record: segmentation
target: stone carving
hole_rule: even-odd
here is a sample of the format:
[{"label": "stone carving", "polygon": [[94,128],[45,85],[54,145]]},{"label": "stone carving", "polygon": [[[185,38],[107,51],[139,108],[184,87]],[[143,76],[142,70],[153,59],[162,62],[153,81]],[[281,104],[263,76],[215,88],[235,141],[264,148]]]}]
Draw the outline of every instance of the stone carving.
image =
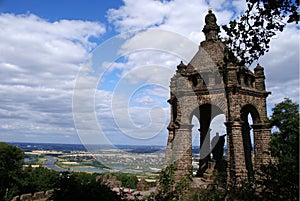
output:
[{"label": "stone carving", "polygon": [[217,19],[216,17],[212,12],[212,10],[209,10],[207,16],[206,14],[205,20],[206,26],[208,26],[212,27],[217,26],[216,21],[217,23]]},{"label": "stone carving", "polygon": [[205,23],[206,23],[203,29],[204,34],[205,32],[206,40],[217,40],[218,38],[218,33],[220,32],[220,28],[217,24],[217,19],[215,15],[213,14],[211,10],[208,11],[210,12],[206,15],[205,19]]}]

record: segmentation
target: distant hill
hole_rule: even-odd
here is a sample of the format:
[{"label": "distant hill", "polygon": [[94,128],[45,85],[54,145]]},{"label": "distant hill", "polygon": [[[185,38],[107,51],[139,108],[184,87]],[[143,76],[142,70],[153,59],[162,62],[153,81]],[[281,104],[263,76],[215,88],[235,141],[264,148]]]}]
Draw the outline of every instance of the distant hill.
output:
[{"label": "distant hill", "polygon": [[64,144],[44,143],[7,143],[16,146],[20,148],[25,152],[34,150],[59,151],[65,152],[78,151],[91,151],[105,149],[119,149],[132,153],[145,153],[164,152],[166,147],[162,146],[142,145],[114,145],[116,146],[108,145],[86,145],[86,148],[84,145],[80,144]]},{"label": "distant hill", "polygon": [[85,147],[83,145],[79,144],[62,144],[44,143],[7,143],[16,146],[20,148],[25,152],[35,150],[43,150],[50,151],[52,150],[65,152],[78,151],[86,151]]}]

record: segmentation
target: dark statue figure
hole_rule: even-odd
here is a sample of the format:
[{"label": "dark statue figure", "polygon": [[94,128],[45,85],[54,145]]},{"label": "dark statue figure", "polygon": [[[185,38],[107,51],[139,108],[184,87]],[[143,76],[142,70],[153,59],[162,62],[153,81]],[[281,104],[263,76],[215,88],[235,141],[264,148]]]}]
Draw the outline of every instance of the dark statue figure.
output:
[{"label": "dark statue figure", "polygon": [[225,137],[226,135],[219,136],[219,134],[217,131],[216,136],[213,137],[211,144],[213,148],[212,153],[213,157],[212,159],[216,161],[217,161],[217,162],[222,160],[224,151]]},{"label": "dark statue figure", "polygon": [[226,171],[226,167],[223,159],[224,150],[225,138],[226,134],[221,136],[219,136],[219,133],[216,133],[216,135],[212,140],[211,144],[213,148],[212,153],[212,160],[216,162],[215,166],[214,168],[220,172],[222,172]]}]

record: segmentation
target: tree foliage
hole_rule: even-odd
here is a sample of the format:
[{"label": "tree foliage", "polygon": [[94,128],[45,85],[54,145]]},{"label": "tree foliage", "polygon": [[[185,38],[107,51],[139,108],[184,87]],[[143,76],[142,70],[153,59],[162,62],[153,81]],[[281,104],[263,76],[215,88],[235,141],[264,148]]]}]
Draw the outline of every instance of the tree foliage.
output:
[{"label": "tree foliage", "polygon": [[59,201],[80,201],[84,200],[93,201],[100,201],[98,200],[107,201],[118,201],[122,199],[118,196],[116,192],[112,191],[109,187],[100,183],[96,181],[96,177],[94,175],[90,175],[86,173],[62,173],[59,178],[58,185],[53,194],[50,200]]},{"label": "tree foliage", "polygon": [[191,187],[192,177],[192,166],[189,172],[184,175],[178,180],[176,180],[177,163],[175,162],[170,164],[161,171],[159,177],[158,185],[156,195],[155,194],[153,200],[158,201],[171,201],[175,200],[182,201],[189,200],[193,199],[191,197],[193,192]]},{"label": "tree foliage", "polygon": [[116,174],[117,180],[121,181],[122,182],[122,186],[125,187],[135,189],[137,187],[138,179],[135,175],[125,174],[126,173],[122,173],[120,174]]},{"label": "tree foliage", "polygon": [[267,52],[268,52],[271,39],[275,36],[278,31],[282,32],[286,24],[289,23],[299,22],[299,15],[297,11],[299,8],[299,0],[246,0],[247,4],[247,8],[245,12],[239,20],[234,20],[230,21],[229,25],[224,25],[223,28],[227,35],[226,41],[229,51],[239,58],[242,65],[247,64],[251,65],[253,61],[257,60]]},{"label": "tree foliage", "polygon": [[19,191],[22,193],[32,193],[36,192],[45,191],[52,189],[56,186],[57,180],[59,173],[53,170],[43,167],[33,168],[31,166],[24,168],[24,169],[19,179],[20,183],[19,187]]},{"label": "tree foliage", "polygon": [[10,200],[14,194],[18,192],[18,188],[17,187],[19,183],[19,178],[21,174],[23,161],[24,159],[24,154],[21,149],[17,148],[17,147],[6,144],[7,143],[0,142],[0,200],[2,201],[6,200]]},{"label": "tree foliage", "polygon": [[300,159],[298,158],[299,140],[299,105],[293,102],[289,99],[285,99],[284,101],[276,105],[273,109],[273,113],[270,120],[270,127],[276,127],[280,130],[274,133],[271,143],[271,152],[272,156],[278,158],[279,163],[288,162],[286,163],[292,162],[296,163]]},{"label": "tree foliage", "polygon": [[[101,200],[106,201],[117,201],[122,199],[120,197],[108,187],[96,181],[96,176],[99,174],[77,173],[59,173],[44,167],[32,168],[31,166],[23,168],[24,160],[24,154],[22,150],[14,146],[9,145],[5,143],[0,143],[0,201],[10,201],[14,196],[48,190],[55,189],[53,196],[54,201],[66,201],[70,200],[75,201],[80,201],[84,200],[95,201]],[[136,180],[128,178],[129,183]]]},{"label": "tree foliage", "polygon": [[273,109],[273,113],[270,120],[270,126],[278,129],[279,130],[272,134],[272,139],[270,145],[271,156],[274,157],[275,161],[266,166],[262,167],[263,185],[264,188],[262,192],[263,197],[269,198],[276,197],[281,200],[299,200],[299,105],[293,102],[289,99],[285,99],[284,101],[276,105]]}]

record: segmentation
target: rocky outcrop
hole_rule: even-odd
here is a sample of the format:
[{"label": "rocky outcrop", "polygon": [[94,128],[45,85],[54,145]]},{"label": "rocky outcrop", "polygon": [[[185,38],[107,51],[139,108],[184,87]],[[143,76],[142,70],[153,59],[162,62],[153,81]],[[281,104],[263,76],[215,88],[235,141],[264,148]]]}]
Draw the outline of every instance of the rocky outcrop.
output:
[{"label": "rocky outcrop", "polygon": [[53,190],[49,190],[45,192],[37,192],[33,194],[29,193],[31,194],[23,194],[19,196],[15,196],[11,201],[47,201],[48,197],[49,199],[53,192]]},{"label": "rocky outcrop", "polygon": [[143,177],[137,184],[137,191],[145,191],[149,190],[149,186],[147,182]]},{"label": "rocky outcrop", "polygon": [[100,175],[102,176],[98,176],[96,179],[96,180],[101,182],[101,183],[110,187],[111,188],[120,188],[122,186],[122,182],[118,180],[117,180],[116,176],[110,175]]}]

